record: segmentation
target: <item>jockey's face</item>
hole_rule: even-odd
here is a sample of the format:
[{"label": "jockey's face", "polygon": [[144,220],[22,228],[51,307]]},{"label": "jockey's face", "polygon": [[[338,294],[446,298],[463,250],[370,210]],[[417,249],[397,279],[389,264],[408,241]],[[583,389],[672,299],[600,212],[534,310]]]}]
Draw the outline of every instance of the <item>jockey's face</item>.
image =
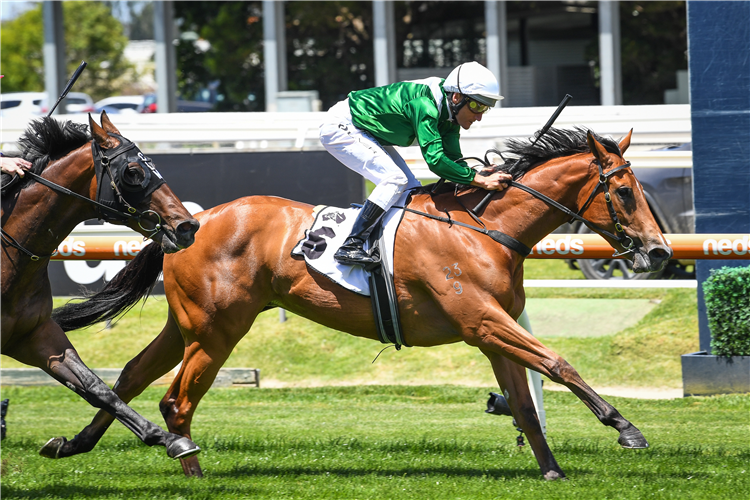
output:
[{"label": "jockey's face", "polygon": [[[481,121],[483,114],[479,114],[472,112],[468,104],[461,107],[456,117],[456,121],[463,130],[468,130],[474,122]],[[454,104],[460,103],[463,96],[457,93],[453,93],[451,97]]]}]

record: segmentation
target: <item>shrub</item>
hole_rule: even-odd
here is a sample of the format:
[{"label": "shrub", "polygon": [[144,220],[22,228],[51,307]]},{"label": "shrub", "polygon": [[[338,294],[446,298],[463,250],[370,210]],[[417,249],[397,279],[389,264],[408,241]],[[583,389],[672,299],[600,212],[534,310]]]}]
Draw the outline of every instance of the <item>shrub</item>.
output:
[{"label": "shrub", "polygon": [[712,337],[711,343],[712,353],[719,356],[750,356],[750,266],[744,267],[723,267],[717,270],[712,270],[710,276],[703,284],[704,294],[709,326]]}]

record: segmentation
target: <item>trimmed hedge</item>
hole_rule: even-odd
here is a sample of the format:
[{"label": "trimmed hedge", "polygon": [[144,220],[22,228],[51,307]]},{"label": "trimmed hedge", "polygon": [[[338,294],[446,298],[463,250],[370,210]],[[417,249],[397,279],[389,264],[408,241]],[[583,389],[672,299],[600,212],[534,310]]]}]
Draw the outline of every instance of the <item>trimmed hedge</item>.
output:
[{"label": "trimmed hedge", "polygon": [[712,337],[711,344],[712,354],[719,356],[750,356],[750,266],[745,267],[723,267],[717,270],[712,270],[710,276],[703,284],[703,289],[709,326]]}]

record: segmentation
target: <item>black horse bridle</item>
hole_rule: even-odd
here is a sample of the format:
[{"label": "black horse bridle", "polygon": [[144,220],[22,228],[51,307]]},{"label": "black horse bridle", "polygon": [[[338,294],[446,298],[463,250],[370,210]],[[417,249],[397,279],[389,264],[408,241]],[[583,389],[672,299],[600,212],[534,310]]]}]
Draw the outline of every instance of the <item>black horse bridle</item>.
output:
[{"label": "black horse bridle", "polygon": [[[578,220],[598,234],[614,239],[623,247],[624,251],[615,253],[612,257],[618,257],[635,251],[635,244],[631,237],[626,235],[612,203],[608,187],[608,180],[615,173],[631,166],[630,161],[605,173],[599,160],[593,159],[599,170],[599,181],[590,194],[587,200],[579,210],[575,212],[545,195],[527,186],[515,181],[510,181],[509,186],[516,187],[534,196],[571,217],[569,221]],[[467,213],[482,226],[481,228],[443,217],[433,215],[407,208],[404,210],[433,219],[469,228],[485,235],[526,257],[531,253],[531,249],[516,239],[504,233],[494,230],[488,230],[474,210],[466,208]],[[585,218],[581,215],[593,201],[600,187],[602,187],[609,214],[614,224],[616,235]],[[473,159],[480,162],[486,167],[491,164],[487,159],[487,155],[498,150],[489,150],[483,159],[475,157],[466,157],[459,160]],[[432,192],[436,192],[438,185]]]},{"label": "black horse bridle", "polygon": [[[512,181],[509,184],[525,191],[542,200],[570,216],[569,223],[577,219],[598,234],[617,240],[620,245],[624,248],[624,251],[615,253],[612,257],[617,257],[634,252],[634,244],[633,239],[626,235],[612,203],[611,197],[608,187],[608,180],[615,173],[626,168],[631,167],[631,163],[627,162],[605,173],[602,166],[599,161],[595,159],[594,162],[597,166],[599,170],[599,181],[590,194],[587,200],[577,213],[571,210],[541,193],[525,185]],[[610,232],[580,215],[591,205],[600,187],[602,187],[609,214],[614,224],[616,235]]]},{"label": "black horse bridle", "polygon": [[[134,219],[144,232],[149,232],[146,238],[151,238],[161,230],[162,221],[160,215],[152,210],[140,211],[133,207],[149,196],[165,182],[149,158],[144,155],[134,143],[117,134],[108,133],[120,141],[118,146],[110,150],[104,150],[96,141],[92,141],[92,152],[97,182],[97,195],[96,200],[83,196],[44,178],[30,171],[26,171],[25,175],[57,192],[74,197],[93,205],[97,208],[98,219],[109,222],[127,222]],[[43,257],[50,257],[55,254],[40,256],[36,255],[25,248],[2,228],[1,233],[2,241],[26,254],[34,262]],[[143,173],[142,179],[128,170],[128,166],[133,163],[139,164]],[[156,222],[152,229],[144,227],[143,221],[152,215],[156,217]],[[132,151],[132,155],[126,154]]]}]

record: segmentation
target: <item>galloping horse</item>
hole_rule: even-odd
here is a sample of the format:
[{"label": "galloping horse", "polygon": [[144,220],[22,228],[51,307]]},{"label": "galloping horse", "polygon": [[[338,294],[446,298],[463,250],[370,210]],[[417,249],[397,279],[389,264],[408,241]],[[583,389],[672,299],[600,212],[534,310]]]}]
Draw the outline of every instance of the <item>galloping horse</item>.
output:
[{"label": "galloping horse", "polygon": [[[38,367],[85,399],[91,405],[101,409],[120,421],[146,444],[165,446],[169,457],[180,458],[198,453],[200,449],[188,438],[169,433],[138,414],[119,399],[82,361],[60,326],[51,319],[52,295],[48,274],[48,265],[52,254],[77,224],[85,220],[97,217],[129,227],[159,243],[163,252],[172,253],[192,245],[199,225],[169,188],[146,156],[132,142],[122,137],[103,111],[100,126],[89,116],[92,139],[85,126],[69,122],[61,123],[48,117],[33,122],[19,142],[24,155],[34,166],[23,178],[15,178],[2,192],[2,353],[26,364]],[[39,452],[54,459],[59,443],[49,443]]]},{"label": "galloping horse", "polygon": [[[538,371],[573,391],[602,423],[619,431],[618,441],[624,448],[643,448],[649,446],[641,432],[583,381],[573,367],[520,327],[516,321],[524,309],[523,266],[525,256],[490,238],[480,225],[504,233],[529,248],[571,217],[583,217],[620,252],[631,253],[636,272],[654,271],[662,267],[672,253],[650,211],[640,185],[622,155],[630,143],[631,133],[619,144],[583,130],[563,131],[554,129],[535,145],[514,140],[509,151],[520,156],[519,162],[504,167],[520,182],[494,196],[485,209],[472,217],[466,207],[474,207],[486,193],[469,188],[432,193],[427,187],[413,194],[395,239],[394,278],[400,316],[407,345],[427,347],[462,341],[479,348],[489,359],[516,421],[527,435],[545,479],[564,477],[543,436],[527,383],[524,367]],[[127,402],[182,360],[182,366],[159,407],[170,430],[188,437],[195,409],[237,342],[247,333],[259,312],[279,306],[331,328],[369,339],[379,338],[369,299],[344,289],[289,255],[313,220],[312,206],[279,198],[258,196],[239,199],[198,214],[202,227],[194,246],[178,254],[163,256],[158,247],[148,246],[125,268],[149,285],[155,281],[163,263],[164,283],[169,306],[167,322],[159,336],[125,367],[115,390]],[[148,286],[136,285],[124,274],[115,278],[98,297],[54,312],[66,330],[114,317],[147,293]],[[100,411],[91,424],[59,451],[61,457],[91,450],[112,420]],[[196,456],[181,461],[186,475],[203,475]],[[449,279],[460,275],[461,294]],[[125,292],[133,299],[112,303]],[[546,193],[541,200],[527,188]]]}]

